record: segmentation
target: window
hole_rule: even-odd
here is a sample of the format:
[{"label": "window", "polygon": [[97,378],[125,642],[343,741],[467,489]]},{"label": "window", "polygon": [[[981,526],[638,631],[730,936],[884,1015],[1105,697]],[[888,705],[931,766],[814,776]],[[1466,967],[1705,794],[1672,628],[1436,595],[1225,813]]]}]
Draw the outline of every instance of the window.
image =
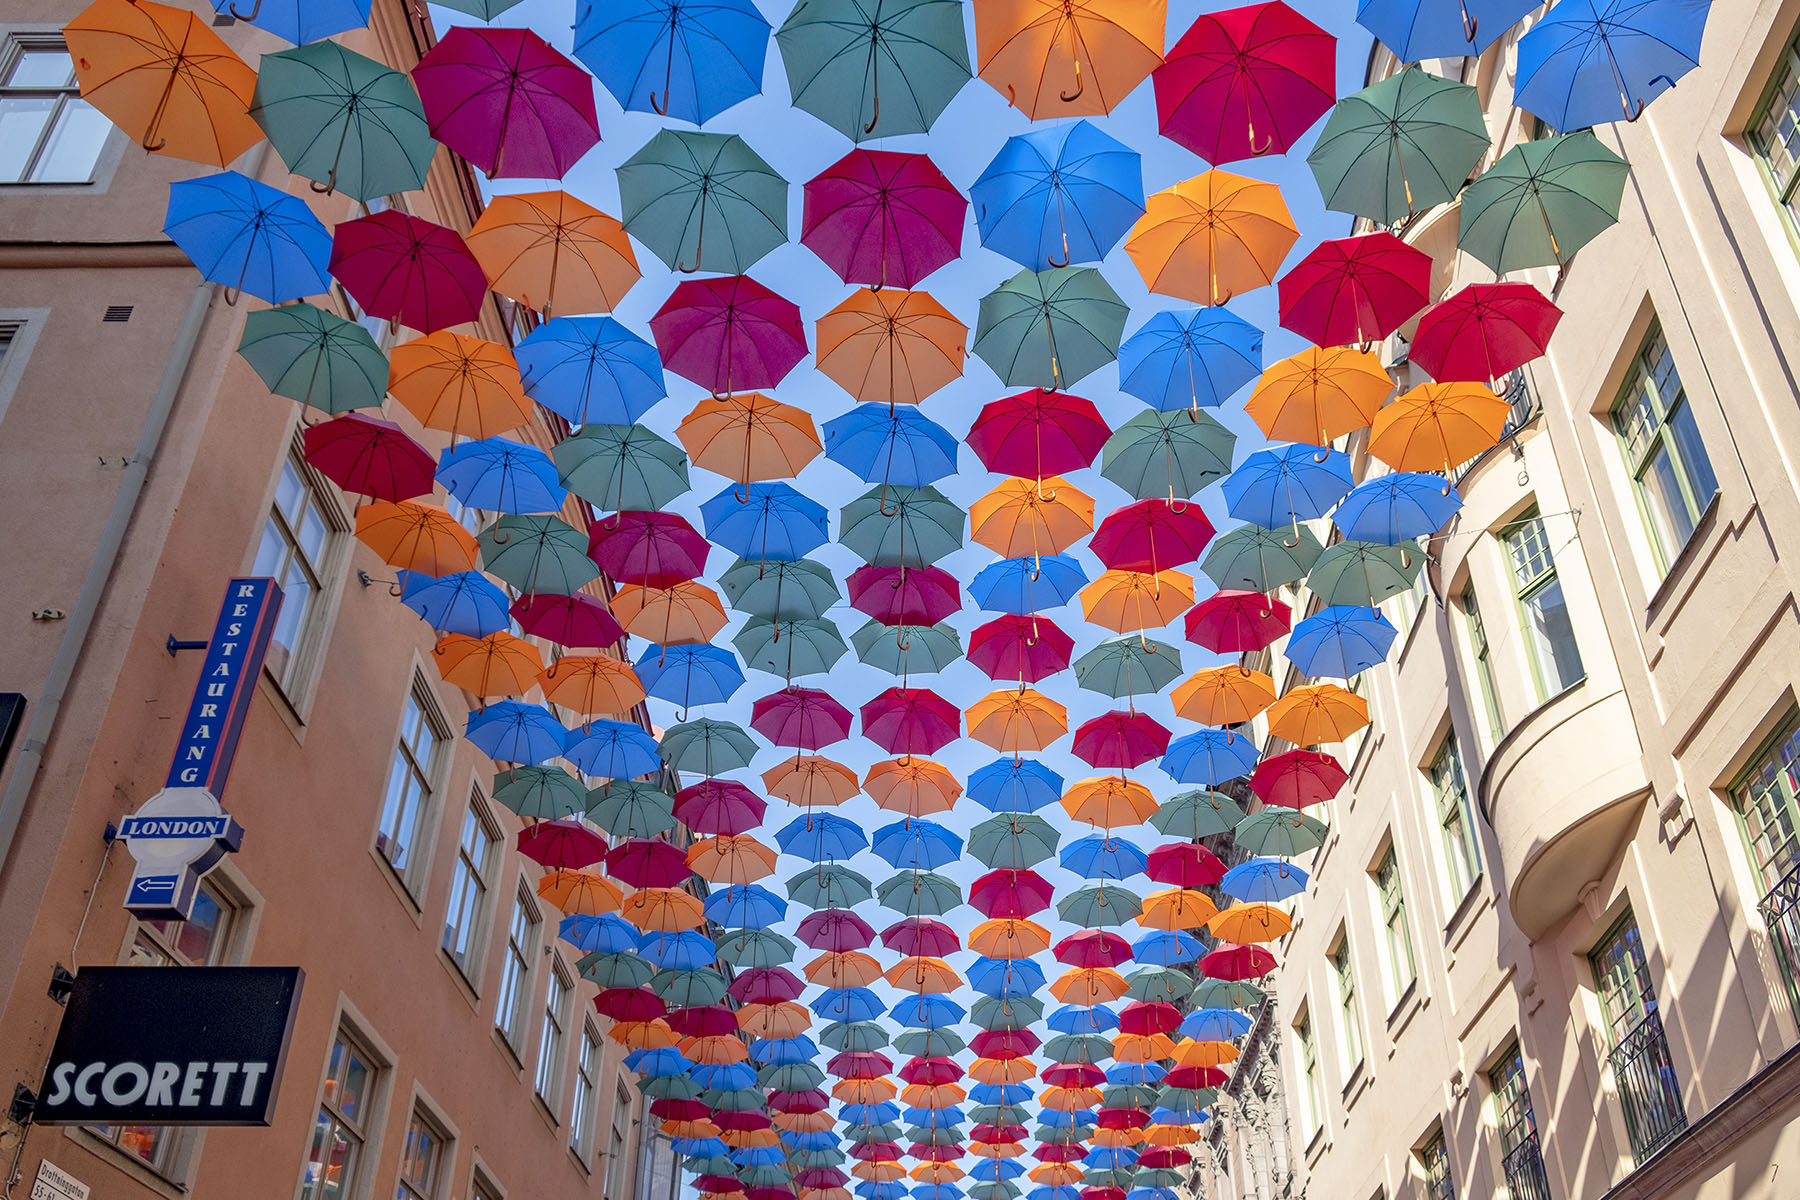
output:
[{"label": "window", "polygon": [[309,467],[291,454],[283,460],[271,511],[265,523],[252,569],[253,575],[273,577],[284,591],[281,608],[266,658],[267,668],[284,689],[290,688],[297,676],[297,666],[321,618],[319,600],[328,577],[327,562],[341,533],[333,505],[326,500]]},{"label": "window", "polygon": [[1686,1112],[1661,1021],[1639,930],[1631,913],[1627,911],[1589,956],[1611,1049],[1609,1055],[1635,1161],[1641,1163],[1687,1127]]},{"label": "window", "polygon": [[90,183],[111,128],[111,122],[80,97],[71,57],[61,37],[53,35],[18,35],[0,41],[0,184],[33,183]]},{"label": "window", "polygon": [[1309,1012],[1302,1012],[1294,1027],[1298,1046],[1302,1077],[1302,1114],[1306,1137],[1309,1142],[1319,1132],[1323,1122],[1323,1092],[1318,1067],[1316,1046]]},{"label": "window", "polygon": [[348,1200],[357,1194],[369,1116],[377,1073],[373,1056],[360,1046],[348,1031],[340,1029],[331,1047],[326,1078],[308,1154],[303,1166],[301,1200]]},{"label": "window", "polygon": [[604,1200],[623,1200],[628,1176],[626,1148],[632,1100],[630,1090],[622,1079],[615,1082],[615,1095],[609,1137],[603,1189]]},{"label": "window", "polygon": [[563,970],[560,960],[553,960],[545,1002],[534,1088],[536,1095],[554,1111],[559,1088],[565,1031],[570,1018],[569,1007],[573,989]]},{"label": "window", "polygon": [[436,1200],[444,1171],[445,1147],[449,1139],[425,1113],[416,1108],[409,1123],[402,1154],[396,1200]]},{"label": "window", "polygon": [[7,357],[18,337],[20,326],[17,322],[0,322],[0,370],[4,369]]},{"label": "window", "polygon": [[1511,1200],[1551,1200],[1520,1049],[1515,1040],[1488,1072],[1503,1155],[1502,1166]]},{"label": "window", "polygon": [[1796,197],[1796,186],[1800,184],[1800,116],[1800,36],[1784,49],[1764,100],[1749,123],[1747,139],[1764,172],[1766,181],[1790,223],[1800,221],[1800,197]]},{"label": "window", "polygon": [[1369,710],[1372,720],[1342,739],[1342,761],[1347,766],[1355,764],[1373,725],[1374,709],[1371,681],[1371,671],[1363,671],[1346,681],[1346,688],[1364,701]]},{"label": "window", "polygon": [[1489,644],[1472,583],[1463,589],[1462,603],[1471,652],[1474,662],[1474,673],[1492,739],[1497,743],[1504,735],[1505,731],[1492,664]]},{"label": "window", "polygon": [[1665,570],[1693,534],[1699,518],[1717,490],[1716,480],[1673,358],[1660,327],[1653,327],[1635,358],[1627,382],[1613,409],[1613,419],[1651,536],[1660,570]]},{"label": "window", "polygon": [[472,1178],[469,1200],[502,1200],[503,1192],[477,1169]]},{"label": "window", "polygon": [[1391,996],[1396,1003],[1416,979],[1416,966],[1406,911],[1406,903],[1395,849],[1391,845],[1375,868],[1374,876],[1381,907],[1382,920],[1385,932]]},{"label": "window", "polygon": [[1509,525],[1501,534],[1513,578],[1540,701],[1548,700],[1582,680],[1583,669],[1563,591],[1557,574],[1547,532],[1542,517],[1533,513]]},{"label": "window", "polygon": [[1440,1126],[1419,1151],[1419,1158],[1425,1174],[1425,1195],[1428,1200],[1455,1200],[1456,1194],[1444,1134]]},{"label": "window", "polygon": [[522,880],[509,926],[495,1019],[496,1026],[515,1051],[522,1043],[526,1006],[530,993],[532,955],[540,941],[540,920]]},{"label": "window", "polygon": [[480,933],[488,907],[490,882],[498,836],[487,822],[479,795],[473,795],[466,810],[453,871],[442,941],[442,946],[466,976],[473,976],[479,964],[476,960]]},{"label": "window", "polygon": [[603,1054],[603,1050],[593,1029],[584,1024],[577,1056],[576,1084],[570,1112],[570,1145],[585,1166],[593,1153],[598,1094],[598,1074]]},{"label": "window", "polygon": [[1342,1041],[1344,1074],[1347,1078],[1362,1065],[1364,1056],[1362,1027],[1356,1001],[1356,989],[1351,950],[1346,933],[1341,933],[1337,946],[1329,955],[1336,983]]},{"label": "window", "polygon": [[1800,803],[1800,715],[1792,714],[1752,762],[1729,792],[1752,864],[1758,876],[1762,894],[1758,907],[1770,935],[1791,1011],[1800,1017],[1800,870]]},{"label": "window", "polygon": [[1437,809],[1438,821],[1444,845],[1451,897],[1454,904],[1460,904],[1471,888],[1480,869],[1479,851],[1476,843],[1470,799],[1459,750],[1453,732],[1448,734],[1428,769]]},{"label": "window", "polygon": [[1397,641],[1404,644],[1415,624],[1419,621],[1427,600],[1428,586],[1421,559],[1414,558],[1413,562],[1421,568],[1413,576],[1411,587],[1383,603],[1397,631]]},{"label": "window", "polygon": [[390,767],[375,847],[405,881],[414,874],[417,846],[434,793],[434,783],[447,735],[430,713],[430,703],[425,697],[426,683],[417,677],[408,695],[402,725]]}]

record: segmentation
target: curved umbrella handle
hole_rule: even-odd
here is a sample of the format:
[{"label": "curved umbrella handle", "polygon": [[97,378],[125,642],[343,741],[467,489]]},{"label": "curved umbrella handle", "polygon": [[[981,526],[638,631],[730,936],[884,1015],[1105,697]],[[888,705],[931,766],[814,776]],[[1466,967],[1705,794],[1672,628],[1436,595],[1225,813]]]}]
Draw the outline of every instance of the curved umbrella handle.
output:
[{"label": "curved umbrella handle", "polygon": [[1465,39],[1471,43],[1475,41],[1479,25],[1479,17],[1471,17],[1468,12],[1466,0],[1462,0],[1461,9],[1461,18]]},{"label": "curved umbrella handle", "polygon": [[873,115],[870,121],[863,126],[863,132],[871,135],[880,118],[879,89],[874,92],[873,103]]},{"label": "curved umbrella handle", "polygon": [[332,194],[335,190],[335,182],[338,168],[335,163],[329,173],[327,179],[322,185],[317,181],[313,181],[310,185],[311,189],[315,194],[324,195]]},{"label": "curved umbrella handle", "polygon": [[140,141],[141,147],[147,151],[152,153],[160,151],[167,146],[167,138],[162,139],[153,144],[148,141],[146,135],[146,139]]},{"label": "curved umbrella handle", "polygon": [[1269,153],[1273,148],[1275,139],[1273,134],[1268,135],[1260,147],[1256,143],[1253,123],[1247,126],[1247,138],[1249,151],[1252,157],[1260,157]]},{"label": "curved umbrella handle", "polygon": [[1065,103],[1072,103],[1081,97],[1085,90],[1085,81],[1081,75],[1079,53],[1075,57],[1076,88],[1073,93],[1059,93],[1060,100]]},{"label": "curved umbrella handle", "polygon": [[1071,260],[1069,252],[1065,249],[1062,259],[1059,261],[1053,256],[1046,256],[1046,262],[1052,268],[1061,268],[1069,266]]},{"label": "curved umbrella handle", "polygon": [[246,13],[240,12],[235,2],[228,6],[228,14],[237,20],[254,21],[259,12],[262,5],[262,0],[256,0],[250,12]]}]

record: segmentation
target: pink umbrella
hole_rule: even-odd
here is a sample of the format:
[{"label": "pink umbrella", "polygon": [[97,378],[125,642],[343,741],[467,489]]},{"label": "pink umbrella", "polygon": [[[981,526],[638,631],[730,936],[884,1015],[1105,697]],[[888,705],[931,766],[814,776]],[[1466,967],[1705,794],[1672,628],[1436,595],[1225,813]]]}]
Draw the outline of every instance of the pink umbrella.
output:
[{"label": "pink umbrella", "polygon": [[869,1051],[865,1052],[840,1052],[830,1059],[825,1068],[828,1074],[841,1078],[852,1079],[879,1078],[893,1072],[895,1063],[888,1055],[878,1052]]},{"label": "pink umbrella", "polygon": [[1172,732],[1146,714],[1123,711],[1111,711],[1082,723],[1074,732],[1073,752],[1084,761],[1097,768],[1132,768],[1159,757],[1166,752]]},{"label": "pink umbrella", "polygon": [[734,835],[749,832],[757,827],[766,811],[767,803],[743,784],[729,779],[709,778],[675,793],[673,813],[677,820],[694,832],[711,835]]},{"label": "pink umbrella", "polygon": [[372,215],[340,223],[335,228],[328,270],[369,315],[429,332],[478,319],[489,289],[486,277],[458,232],[392,208]]},{"label": "pink umbrella", "polygon": [[809,750],[816,750],[849,737],[852,720],[849,710],[829,694],[821,690],[799,687],[790,687],[757,700],[753,705],[751,728],[770,740],[774,745]]},{"label": "pink umbrella", "polygon": [[605,855],[605,868],[608,874],[627,883],[634,888],[675,887],[685,882],[691,874],[684,852],[670,843],[651,838],[633,838],[620,843]]},{"label": "pink umbrella", "polygon": [[667,1018],[670,1028],[680,1035],[687,1037],[711,1037],[732,1035],[738,1032],[738,1023],[732,1010],[721,1005],[707,1005],[670,1009]]},{"label": "pink umbrella", "polygon": [[768,1004],[794,1000],[804,991],[804,985],[800,979],[784,968],[776,967],[748,968],[738,972],[727,991],[743,1004]]},{"label": "pink umbrella", "polygon": [[960,736],[961,713],[957,708],[931,690],[896,686],[888,689],[862,706],[861,713],[864,736],[886,751],[897,755],[932,754]]},{"label": "pink umbrella", "polygon": [[855,149],[804,186],[802,242],[847,283],[910,288],[932,272],[958,257],[968,201],[925,155]]},{"label": "pink umbrella", "polygon": [[956,578],[940,568],[928,567],[864,566],[851,573],[847,581],[849,596],[853,607],[885,625],[933,625],[961,609],[961,596]]},{"label": "pink umbrella", "polygon": [[517,28],[474,28],[456,25],[423,57],[411,72],[433,136],[493,177],[559,179],[600,140],[591,75],[531,31]]},{"label": "pink umbrella", "polygon": [[650,1021],[664,1016],[667,1012],[667,1004],[646,987],[642,988],[617,988],[605,989],[595,997],[594,1005],[598,1012],[617,1021]]},{"label": "pink umbrella", "polygon": [[435,483],[436,459],[398,425],[387,420],[350,412],[307,428],[304,435],[304,456],[308,463],[345,490],[388,501],[402,501],[431,493]]},{"label": "pink umbrella", "polygon": [[1524,283],[1473,284],[1427,310],[1421,318],[1409,352],[1410,360],[1440,382],[1483,382],[1495,380],[1543,355],[1563,312],[1532,285]]},{"label": "pink umbrella", "polygon": [[1173,843],[1153,849],[1148,856],[1147,874],[1151,880],[1181,888],[1211,887],[1218,884],[1227,870],[1224,863],[1204,847],[1193,843]]},{"label": "pink umbrella", "polygon": [[1268,806],[1299,809],[1327,801],[1337,794],[1347,780],[1347,774],[1334,758],[1324,752],[1297,749],[1279,754],[1265,760],[1256,767],[1250,779],[1250,787]]},{"label": "pink umbrella", "polygon": [[981,876],[970,886],[967,903],[991,919],[1027,918],[1049,907],[1054,891],[1050,883],[1034,871],[1027,869],[1010,869],[1002,868]]},{"label": "pink umbrella", "polygon": [[1199,959],[1199,968],[1209,978],[1231,981],[1239,981],[1259,978],[1273,971],[1277,963],[1272,953],[1258,946],[1227,944]]},{"label": "pink umbrella", "polygon": [[681,282],[651,320],[651,329],[664,366],[721,396],[742,389],[767,388],[777,385],[808,352],[799,308],[749,277],[740,275]]},{"label": "pink umbrella", "polygon": [[1135,1001],[1121,1010],[1121,1032],[1142,1035],[1170,1032],[1178,1027],[1182,1019],[1182,1012],[1172,1004],[1164,1001],[1147,1002]]},{"label": "pink umbrella", "polygon": [[673,513],[628,511],[597,519],[590,527],[589,556],[612,580],[655,588],[665,588],[697,578],[703,575],[711,544],[682,517]]},{"label": "pink umbrella", "polygon": [[1234,654],[1260,650],[1287,633],[1291,625],[1291,610],[1288,605],[1258,592],[1225,590],[1217,593],[1198,604],[1187,613],[1185,620],[1186,635],[1189,641],[1217,653]]},{"label": "pink umbrella", "polygon": [[881,938],[886,948],[906,956],[943,957],[962,948],[958,935],[946,923],[929,918],[915,917],[898,921],[882,931]]},{"label": "pink umbrella", "polygon": [[1108,569],[1148,573],[1160,572],[1197,560],[1214,535],[1214,529],[1196,502],[1154,498],[1141,500],[1114,511],[1103,520],[1090,541],[1090,548]]},{"label": "pink umbrella", "polygon": [[556,820],[537,823],[520,830],[517,836],[517,848],[522,854],[543,866],[554,869],[580,869],[601,861],[607,853],[606,841],[576,820]]},{"label": "pink umbrella", "polygon": [[1132,958],[1131,945],[1120,935],[1104,930],[1089,930],[1064,938],[1055,945],[1053,953],[1057,961],[1080,968],[1111,968]]},{"label": "pink umbrella", "polygon": [[1034,683],[1068,668],[1074,645],[1072,637],[1049,620],[1031,615],[1007,614],[981,625],[971,634],[967,658],[992,679]]},{"label": "pink umbrella", "polygon": [[988,470],[1013,476],[1039,479],[1089,467],[1112,433],[1091,401],[1071,394],[1038,388],[990,402],[979,413],[965,440]]},{"label": "pink umbrella", "polygon": [[924,1084],[928,1086],[954,1082],[966,1076],[963,1068],[952,1059],[944,1056],[915,1056],[900,1068],[898,1077],[906,1083]]},{"label": "pink umbrella", "polygon": [[1430,301],[1431,256],[1385,232],[1324,241],[1278,280],[1280,324],[1323,347],[1382,340],[1395,331]]},{"label": "pink umbrella", "polygon": [[789,1113],[810,1113],[823,1111],[829,1105],[829,1098],[821,1089],[808,1089],[803,1091],[774,1091],[769,1094],[767,1104],[771,1111]]},{"label": "pink umbrella", "polygon": [[604,603],[592,597],[579,594],[571,596],[544,594],[525,594],[514,600],[510,607],[510,614],[526,634],[544,638],[565,648],[603,648],[616,645],[625,636],[622,628]]},{"label": "pink umbrella", "polygon": [[866,921],[847,910],[831,909],[812,913],[800,922],[795,932],[800,941],[812,949],[835,952],[863,949],[871,944],[874,938],[874,930]]}]

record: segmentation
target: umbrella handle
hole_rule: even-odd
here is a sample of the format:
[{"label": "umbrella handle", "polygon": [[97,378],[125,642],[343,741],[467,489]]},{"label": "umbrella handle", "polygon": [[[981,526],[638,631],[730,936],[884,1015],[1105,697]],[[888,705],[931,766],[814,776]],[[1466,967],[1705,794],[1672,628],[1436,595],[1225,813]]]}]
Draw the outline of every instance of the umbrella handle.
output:
[{"label": "umbrella handle", "polygon": [[1465,39],[1471,43],[1475,41],[1479,25],[1479,17],[1471,17],[1468,12],[1466,0],[1462,0],[1461,9],[1461,17]]},{"label": "umbrella handle", "polygon": [[873,115],[870,121],[863,126],[863,132],[870,135],[879,121],[880,115],[879,93],[878,88],[874,91],[873,102]]},{"label": "umbrella handle", "polygon": [[259,12],[262,5],[262,0],[256,0],[249,13],[244,13],[239,10],[235,2],[228,6],[229,15],[238,20],[249,21],[254,21]]},{"label": "umbrella handle", "polygon": [[1078,51],[1074,56],[1074,65],[1076,80],[1076,90],[1072,93],[1059,93],[1059,98],[1065,103],[1072,103],[1081,97],[1085,89],[1085,81],[1082,76],[1080,64],[1080,55]]},{"label": "umbrella handle", "polygon": [[338,167],[334,164],[329,173],[327,179],[322,185],[317,181],[311,182],[310,187],[315,194],[328,195],[335,191],[335,181]]},{"label": "umbrella handle", "polygon": [[1264,156],[1272,150],[1275,138],[1273,134],[1268,135],[1260,147],[1256,143],[1253,123],[1248,123],[1247,128],[1247,139],[1250,156],[1259,157]]}]

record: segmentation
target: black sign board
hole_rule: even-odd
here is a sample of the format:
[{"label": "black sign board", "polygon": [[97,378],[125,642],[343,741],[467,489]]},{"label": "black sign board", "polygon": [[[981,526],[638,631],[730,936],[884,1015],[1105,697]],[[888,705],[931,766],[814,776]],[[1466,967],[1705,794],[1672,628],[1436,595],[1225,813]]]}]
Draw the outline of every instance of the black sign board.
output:
[{"label": "black sign board", "polygon": [[299,967],[84,967],[78,972],[56,1040],[34,1118],[38,1123],[131,1124],[220,1126],[270,1125],[303,978]]}]

